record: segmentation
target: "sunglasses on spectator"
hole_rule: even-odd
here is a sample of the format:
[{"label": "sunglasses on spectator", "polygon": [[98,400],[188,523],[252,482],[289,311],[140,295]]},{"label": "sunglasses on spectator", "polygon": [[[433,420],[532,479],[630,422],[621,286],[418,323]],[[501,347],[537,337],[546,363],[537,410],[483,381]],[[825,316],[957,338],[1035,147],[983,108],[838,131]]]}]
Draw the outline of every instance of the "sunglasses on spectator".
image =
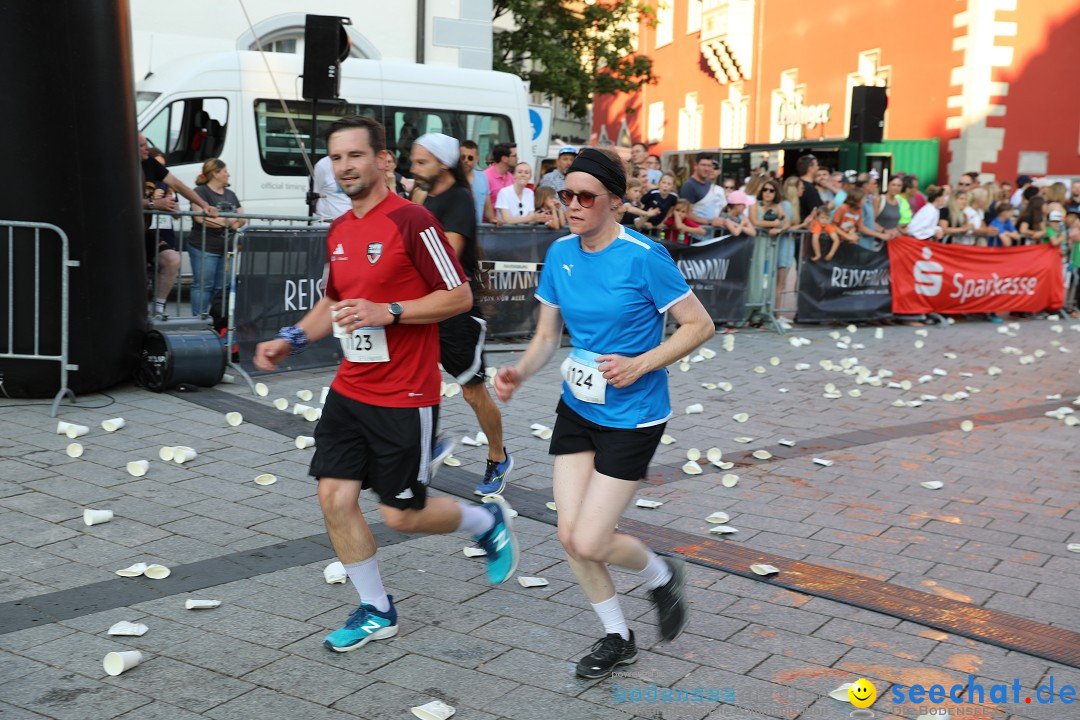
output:
[{"label": "sunglasses on spectator", "polygon": [[579,203],[582,207],[587,209],[592,207],[598,197],[611,194],[609,193],[595,193],[587,191],[578,192],[576,193],[565,189],[558,191],[557,195],[559,199],[565,206],[569,206],[575,197],[577,198]]},{"label": "sunglasses on spectator", "polygon": [[463,154],[461,159],[468,160],[475,160],[476,156],[475,155],[467,154]]},{"label": "sunglasses on spectator", "polygon": [[762,189],[763,194],[765,192],[774,193],[776,192],[774,188],[770,187],[766,187]]}]

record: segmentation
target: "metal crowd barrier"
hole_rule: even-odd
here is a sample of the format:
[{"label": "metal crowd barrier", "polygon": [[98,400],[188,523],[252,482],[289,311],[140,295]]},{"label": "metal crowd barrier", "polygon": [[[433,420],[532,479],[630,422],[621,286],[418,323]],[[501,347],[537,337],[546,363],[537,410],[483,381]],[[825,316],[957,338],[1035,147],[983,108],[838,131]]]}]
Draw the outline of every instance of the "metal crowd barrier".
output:
[{"label": "metal crowd barrier", "polygon": [[[0,228],[6,228],[7,260],[7,330],[6,343],[0,350],[0,359],[37,360],[59,363],[60,388],[54,398],[51,408],[50,417],[57,417],[59,404],[65,395],[75,402],[75,396],[68,386],[68,373],[79,369],[77,365],[69,364],[69,298],[70,290],[69,273],[71,268],[78,267],[80,263],[69,258],[69,240],[65,232],[55,224],[0,220]],[[25,307],[20,306],[18,318],[20,322],[33,322],[33,336],[31,352],[18,352],[15,346],[15,328],[16,318],[14,302],[16,228],[33,230],[34,273],[34,305],[32,314],[28,314]],[[53,354],[42,351],[42,322],[55,323],[57,318],[42,318],[41,279],[46,269],[42,267],[42,230],[54,234],[60,243],[61,257],[59,268],[47,268],[59,272],[61,294],[59,315],[59,353]],[[18,242],[28,242],[28,238],[23,237]],[[0,377],[0,391],[4,388]]]}]

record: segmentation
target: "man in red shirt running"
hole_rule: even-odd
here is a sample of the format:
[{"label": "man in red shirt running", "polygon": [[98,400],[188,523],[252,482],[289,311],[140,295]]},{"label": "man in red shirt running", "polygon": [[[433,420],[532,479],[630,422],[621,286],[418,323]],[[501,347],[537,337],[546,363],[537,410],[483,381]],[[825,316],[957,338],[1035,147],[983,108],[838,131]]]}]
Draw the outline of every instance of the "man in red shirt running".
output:
[{"label": "man in red shirt running", "polygon": [[384,525],[399,532],[468,533],[487,551],[488,577],[493,584],[505,582],[516,570],[519,549],[512,532],[510,507],[500,496],[483,505],[464,504],[447,497],[426,497],[440,394],[438,322],[472,308],[472,294],[460,265],[437,222],[427,210],[388,192],[382,176],[387,162],[384,126],[369,117],[347,116],[335,121],[327,131],[328,149],[337,183],[352,200],[352,209],[334,221],[327,234],[328,278],[324,296],[298,324],[281,329],[275,339],[258,345],[254,362],[259,369],[273,370],[282,359],[333,332],[340,337],[344,355],[315,432],[316,450],[309,472],[318,479],[318,495],[330,539],[361,599],[343,627],[327,636],[323,644],[332,651],[346,652],[397,634],[397,612],[382,583],[377,563],[375,541],[358,505],[360,490],[368,487],[376,492]]}]

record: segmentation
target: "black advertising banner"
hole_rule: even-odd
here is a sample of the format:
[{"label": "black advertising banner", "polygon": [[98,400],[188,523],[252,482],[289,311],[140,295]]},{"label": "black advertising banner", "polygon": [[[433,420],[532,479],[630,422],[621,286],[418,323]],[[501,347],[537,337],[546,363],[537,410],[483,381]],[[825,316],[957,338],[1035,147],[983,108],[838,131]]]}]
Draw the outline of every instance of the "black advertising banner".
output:
[{"label": "black advertising banner", "polygon": [[[234,314],[237,340],[242,368],[254,374],[258,372],[251,363],[257,343],[273,338],[281,327],[296,324],[323,296],[322,280],[326,261],[326,233],[329,227],[255,228],[245,230],[240,234],[241,254],[238,269]],[[340,342],[331,335],[309,346],[304,353],[287,357],[278,368],[284,370],[333,366],[338,364],[342,358]]]},{"label": "black advertising banner", "polygon": [[691,245],[680,245],[663,242],[683,276],[715,322],[742,322],[747,318],[746,298],[755,238],[751,236],[726,236]]},{"label": "black advertising banner", "polygon": [[872,320],[891,316],[892,310],[892,299],[890,283],[890,267],[888,253],[870,251],[855,245],[844,243],[838,250],[833,260],[811,262],[804,256],[800,262],[797,313],[796,319],[800,322],[838,321],[843,322]]},{"label": "black advertising banner", "polygon": [[554,241],[568,233],[566,229],[553,230],[543,227],[507,226],[502,228],[482,227],[478,229],[478,240],[481,256],[481,268],[484,284],[478,294],[479,304],[488,323],[488,336],[514,336],[531,335],[536,326],[540,303],[533,297],[539,281],[543,261],[549,248]]}]

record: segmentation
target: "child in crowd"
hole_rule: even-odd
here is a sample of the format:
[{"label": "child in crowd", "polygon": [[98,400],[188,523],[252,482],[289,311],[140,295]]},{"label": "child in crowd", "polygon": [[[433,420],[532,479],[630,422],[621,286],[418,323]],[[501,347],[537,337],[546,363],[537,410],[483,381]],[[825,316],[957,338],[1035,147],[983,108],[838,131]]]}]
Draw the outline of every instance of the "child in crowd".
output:
[{"label": "child in crowd", "polygon": [[645,218],[639,228],[646,231],[652,230],[663,225],[673,209],[678,198],[675,192],[675,177],[670,173],[664,173],[659,181],[658,188],[645,194],[642,200],[642,208],[648,212],[655,208],[657,212]]},{"label": "child in crowd", "polygon": [[[837,234],[844,240],[854,244],[858,244],[858,237],[860,230],[866,230],[862,220],[862,203],[866,193],[859,188],[853,188],[845,194],[843,200],[834,213],[833,218],[833,224],[837,229]],[[831,260],[838,247],[835,243],[824,260]]]},{"label": "child in crowd", "polygon": [[684,198],[679,198],[676,202],[670,215],[664,222],[666,228],[664,232],[664,239],[669,242],[686,245],[692,244],[693,236],[702,237],[707,233],[699,224],[688,217],[692,206],[689,200]]},{"label": "child in crowd", "polygon": [[645,209],[642,204],[642,199],[644,188],[641,182],[636,179],[630,179],[627,184],[627,188],[621,209],[621,215],[616,219],[626,227],[637,228],[647,219],[654,217],[660,212],[659,208]]},{"label": "child in crowd", "polygon": [[563,208],[556,195],[556,191],[551,186],[540,186],[535,192],[534,200],[536,213],[541,223],[552,229],[557,229],[566,226],[567,222]]},{"label": "child in crowd", "polygon": [[996,235],[987,237],[987,247],[1009,247],[1020,242],[1021,237],[1011,219],[1015,211],[1013,207],[1006,203],[999,203],[996,208],[996,218],[989,224],[998,231]]},{"label": "child in crowd", "polygon": [[[811,235],[811,245],[812,253],[810,261],[815,262],[822,259],[820,236],[823,232],[831,238],[831,245],[827,255],[823,258],[827,261],[831,261],[838,249],[841,239],[841,234],[830,218],[828,206],[822,205],[814,209],[810,225]],[[857,242],[857,235],[851,234],[850,236],[845,232],[844,239],[853,242]]]}]

